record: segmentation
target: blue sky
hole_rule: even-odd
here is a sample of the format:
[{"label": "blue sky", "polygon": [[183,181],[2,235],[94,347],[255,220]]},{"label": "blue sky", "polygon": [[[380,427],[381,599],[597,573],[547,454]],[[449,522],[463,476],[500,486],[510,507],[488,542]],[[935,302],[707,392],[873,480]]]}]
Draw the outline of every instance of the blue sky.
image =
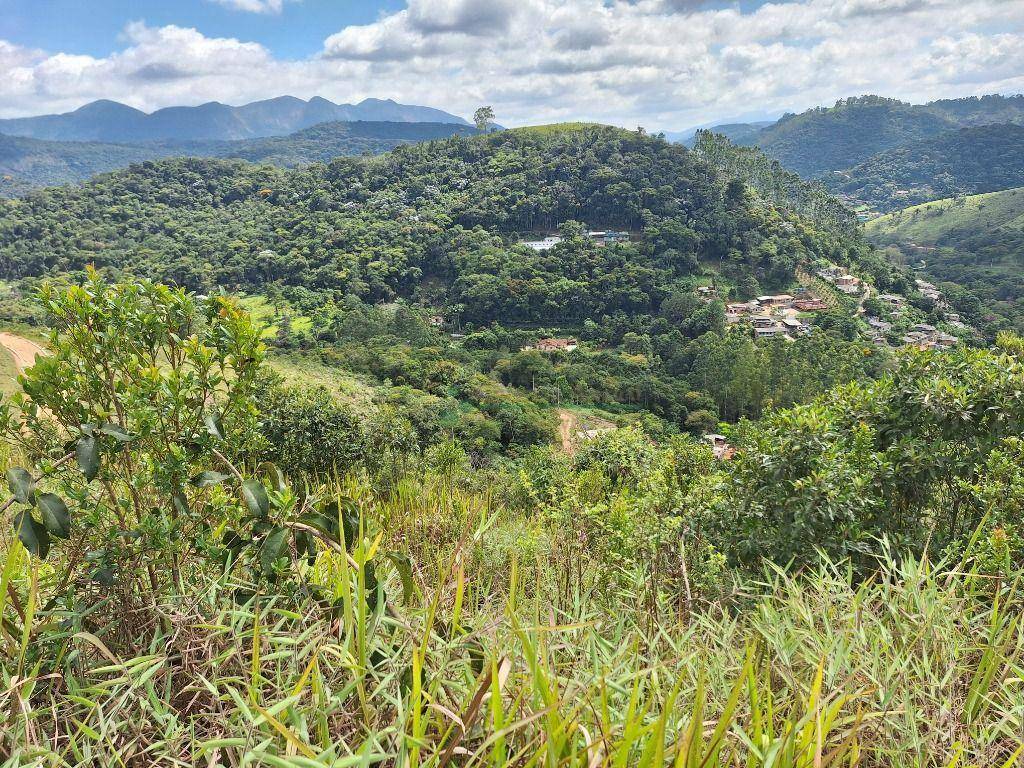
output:
[{"label": "blue sky", "polygon": [[235,37],[262,43],[277,56],[287,59],[304,58],[318,53],[327,35],[349,25],[372,23],[380,14],[401,9],[405,4],[400,0],[307,0],[282,4],[281,12],[247,12],[235,6],[204,0],[0,0],[0,39],[12,40],[27,46],[56,51],[67,51],[101,57],[118,50],[123,44],[123,32],[126,22],[140,20],[154,26],[174,25],[194,27],[211,37]]},{"label": "blue sky", "polygon": [[720,120],[774,116],[868,92],[920,102],[938,98],[1024,91],[1024,0],[439,0],[135,0],[0,0],[0,117],[68,111],[99,97],[117,100],[145,110],[214,100],[235,104],[286,94],[307,98],[318,95],[340,102],[375,97],[429,105],[467,116],[480,104],[493,104],[500,123],[512,125],[569,120],[592,120],[671,131]]}]

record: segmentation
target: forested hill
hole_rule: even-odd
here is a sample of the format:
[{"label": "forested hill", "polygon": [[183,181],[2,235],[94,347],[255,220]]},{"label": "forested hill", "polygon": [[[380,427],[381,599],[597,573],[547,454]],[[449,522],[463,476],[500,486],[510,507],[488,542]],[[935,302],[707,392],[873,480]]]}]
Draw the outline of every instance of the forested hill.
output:
[{"label": "forested hill", "polygon": [[232,157],[290,167],[317,162],[326,162],[338,156],[383,153],[401,144],[478,133],[475,128],[454,123],[357,121],[322,123],[288,135],[233,141],[165,141],[134,144],[116,144],[92,142],[51,141],[0,135],[0,197],[14,197],[38,187],[80,182],[98,174],[123,168],[132,163],[174,156]]},{"label": "forested hill", "polygon": [[817,178],[864,163],[875,155],[961,128],[1010,123],[1024,124],[1024,96],[991,96],[943,100],[921,105],[914,105],[894,99],[877,96],[852,97],[838,101],[833,107],[818,107],[799,114],[790,114],[766,126],[758,124],[733,124],[709,129],[728,136],[736,143],[759,147],[787,168],[806,178]]},{"label": "forested hill", "polygon": [[[289,171],[222,160],[179,159],[144,163],[73,188],[48,189],[3,205],[0,221],[0,277],[78,270],[86,265],[138,271],[155,278],[205,290],[217,285],[257,288],[271,282],[315,292],[379,301],[401,296],[434,299],[470,320],[568,321],[596,317],[613,311],[646,312],[656,307],[674,284],[709,262],[735,280],[750,278],[767,287],[789,285],[798,266],[817,257],[875,272],[884,282],[889,271],[855,235],[843,234],[761,198],[738,179],[731,180],[685,148],[639,133],[598,126],[550,126],[404,146],[378,158],[349,158]],[[548,232],[561,225],[566,242],[548,251],[537,252],[515,244],[519,233]],[[586,227],[630,231],[632,242],[602,249],[580,232]]]},{"label": "forested hill", "polygon": [[924,139],[878,154],[851,169],[826,176],[825,181],[830,188],[866,203],[875,209],[883,212],[941,198],[976,194],[1024,186],[1024,125],[1007,123],[959,129]]},{"label": "forested hill", "polygon": [[755,144],[786,167],[805,177],[818,177],[835,170],[851,167],[882,151],[922,138],[935,135],[954,126],[948,119],[921,108],[892,99],[866,97],[841,101],[835,107],[813,109],[798,115],[787,116],[758,134]]},{"label": "forested hill", "polygon": [[693,152],[706,160],[728,178],[741,180],[774,205],[794,211],[828,230],[851,235],[858,225],[855,214],[820,183],[803,180],[796,174],[783,168],[778,161],[768,157],[759,149],[735,144],[724,135],[702,129],[694,135]]}]

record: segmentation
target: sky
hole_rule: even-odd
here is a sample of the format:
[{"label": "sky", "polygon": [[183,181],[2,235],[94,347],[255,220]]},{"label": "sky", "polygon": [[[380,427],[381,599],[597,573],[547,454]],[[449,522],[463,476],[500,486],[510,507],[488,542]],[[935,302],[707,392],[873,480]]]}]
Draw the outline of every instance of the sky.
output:
[{"label": "sky", "polygon": [[287,94],[350,103],[370,96],[436,107],[467,117],[480,105],[493,105],[499,123],[509,126],[583,119],[668,132],[726,120],[774,117],[868,92],[918,103],[938,98],[1024,92],[1024,0],[521,0],[0,0],[0,118],[68,111],[103,97],[146,110],[216,101],[236,105]]}]

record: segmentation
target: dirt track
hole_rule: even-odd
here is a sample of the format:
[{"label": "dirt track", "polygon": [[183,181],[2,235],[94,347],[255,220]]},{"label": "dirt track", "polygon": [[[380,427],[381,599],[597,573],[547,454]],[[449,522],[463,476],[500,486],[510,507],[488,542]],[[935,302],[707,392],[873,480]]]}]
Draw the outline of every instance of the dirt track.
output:
[{"label": "dirt track", "polygon": [[565,453],[571,455],[574,453],[573,439],[577,426],[577,417],[570,411],[561,408],[558,413],[560,421],[559,426],[559,432],[562,448]]},{"label": "dirt track", "polygon": [[37,355],[48,355],[47,350],[40,345],[32,341],[8,332],[0,332],[0,344],[9,351],[13,358],[19,374],[34,364]]}]

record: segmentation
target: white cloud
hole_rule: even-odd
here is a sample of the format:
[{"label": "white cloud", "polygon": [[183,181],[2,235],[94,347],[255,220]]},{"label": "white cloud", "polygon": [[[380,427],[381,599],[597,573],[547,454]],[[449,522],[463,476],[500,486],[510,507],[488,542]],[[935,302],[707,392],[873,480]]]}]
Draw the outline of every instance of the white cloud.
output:
[{"label": "white cloud", "polygon": [[[953,96],[1024,91],[1024,3],[995,0],[777,0],[754,8],[679,0],[408,0],[406,7],[369,24],[351,26],[326,36],[321,54],[302,61],[281,61],[259,44],[228,38],[210,38],[193,29],[129,24],[121,50],[102,58],[28,50],[0,40],[0,114],[8,116],[72,109],[93,98],[113,98],[144,109],[214,100],[237,103],[288,93],[305,98],[318,94],[337,101],[355,101],[370,96],[431,105],[468,116],[480,103],[494,104],[500,122],[511,125],[573,118],[670,130],[718,119],[802,109],[850,95],[877,93],[917,101]],[[222,0],[237,5],[274,5],[273,0]]]},{"label": "white cloud", "polygon": [[281,12],[284,4],[284,0],[211,0],[218,4],[235,10],[263,14],[276,14]]}]

